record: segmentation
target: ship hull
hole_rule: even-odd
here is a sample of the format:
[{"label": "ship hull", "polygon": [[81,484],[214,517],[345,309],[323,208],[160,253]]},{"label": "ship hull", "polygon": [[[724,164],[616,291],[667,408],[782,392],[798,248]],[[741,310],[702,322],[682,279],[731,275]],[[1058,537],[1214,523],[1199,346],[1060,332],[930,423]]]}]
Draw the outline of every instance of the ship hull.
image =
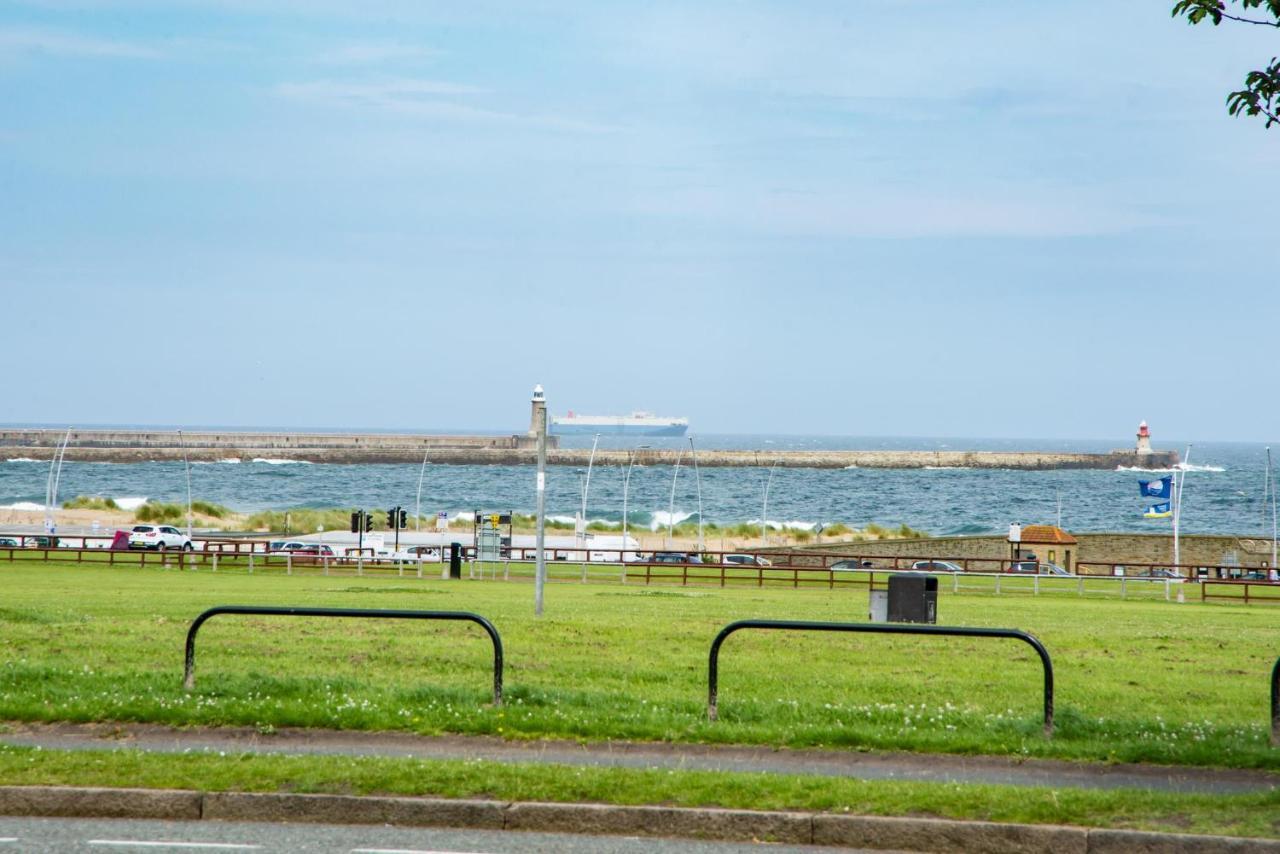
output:
[{"label": "ship hull", "polygon": [[550,433],[554,435],[584,435],[629,436],[680,437],[686,435],[688,424],[659,424],[607,423],[594,424],[584,423],[565,423],[553,421],[550,425]]}]

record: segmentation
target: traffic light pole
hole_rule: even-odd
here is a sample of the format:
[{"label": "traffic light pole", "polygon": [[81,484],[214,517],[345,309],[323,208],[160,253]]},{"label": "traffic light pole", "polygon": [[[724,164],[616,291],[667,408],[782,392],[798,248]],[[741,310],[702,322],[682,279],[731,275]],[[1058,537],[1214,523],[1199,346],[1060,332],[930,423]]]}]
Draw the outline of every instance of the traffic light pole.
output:
[{"label": "traffic light pole", "polygon": [[401,510],[398,505],[395,509],[395,524],[394,551],[398,553],[399,551],[400,514]]}]

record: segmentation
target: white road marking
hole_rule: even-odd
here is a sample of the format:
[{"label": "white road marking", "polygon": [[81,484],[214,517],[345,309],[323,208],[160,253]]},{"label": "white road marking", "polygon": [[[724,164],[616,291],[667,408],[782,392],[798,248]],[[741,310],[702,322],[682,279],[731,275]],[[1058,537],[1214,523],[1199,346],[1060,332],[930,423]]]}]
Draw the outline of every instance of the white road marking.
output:
[{"label": "white road marking", "polygon": [[374,848],[358,848],[351,850],[351,854],[477,854],[477,852],[464,852],[446,851],[430,849],[396,849]]},{"label": "white road marking", "polygon": [[0,839],[0,843],[13,843],[19,841],[19,838],[15,837],[4,837]]},{"label": "white road marking", "polygon": [[251,844],[169,841],[92,839],[87,841],[88,845],[111,846],[127,846],[160,848],[165,847],[174,848],[233,850],[251,850],[260,849],[261,845]]}]

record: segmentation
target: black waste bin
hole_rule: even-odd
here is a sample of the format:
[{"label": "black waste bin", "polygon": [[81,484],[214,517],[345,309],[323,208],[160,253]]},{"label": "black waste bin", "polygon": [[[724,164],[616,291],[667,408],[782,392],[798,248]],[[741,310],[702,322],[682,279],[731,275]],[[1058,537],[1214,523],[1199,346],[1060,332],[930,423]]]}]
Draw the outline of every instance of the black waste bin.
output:
[{"label": "black waste bin", "polygon": [[449,554],[450,572],[450,578],[461,579],[462,550],[461,543],[454,542],[450,544]]},{"label": "black waste bin", "polygon": [[889,577],[887,617],[889,622],[927,623],[935,625],[937,610],[937,576],[920,573],[895,573]]}]

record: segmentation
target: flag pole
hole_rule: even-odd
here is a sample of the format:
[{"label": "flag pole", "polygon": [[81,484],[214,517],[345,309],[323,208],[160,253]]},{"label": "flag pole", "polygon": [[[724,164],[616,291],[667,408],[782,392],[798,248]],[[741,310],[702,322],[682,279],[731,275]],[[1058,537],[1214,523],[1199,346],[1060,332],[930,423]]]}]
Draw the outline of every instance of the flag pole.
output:
[{"label": "flag pole", "polygon": [[1269,445],[1266,449],[1267,459],[1267,482],[1272,504],[1272,534],[1271,557],[1269,580],[1275,580],[1277,576],[1277,518],[1276,497],[1272,470],[1271,451]]}]

